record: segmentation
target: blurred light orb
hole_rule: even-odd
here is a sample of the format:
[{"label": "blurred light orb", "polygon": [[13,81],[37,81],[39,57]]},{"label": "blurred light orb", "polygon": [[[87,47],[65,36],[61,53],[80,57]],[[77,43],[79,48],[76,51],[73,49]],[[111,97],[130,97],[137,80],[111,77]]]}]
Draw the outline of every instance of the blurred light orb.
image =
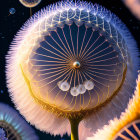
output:
[{"label": "blurred light orb", "polygon": [[31,8],[36,6],[42,1],[40,0],[19,0],[23,6],[24,5],[26,7]]},{"label": "blurred light orb", "polygon": [[[62,1],[50,6],[40,11],[32,17],[25,24],[18,33],[11,46],[7,58],[7,84],[13,100],[20,111],[31,123],[36,125],[39,129],[56,134],[62,134],[68,132],[68,129],[62,129],[68,125],[68,122],[62,119],[57,120],[59,118],[74,118],[89,117],[84,124],[93,130],[103,125],[111,118],[121,113],[126,107],[127,103],[133,92],[135,86],[129,86],[134,85],[139,62],[138,57],[137,46],[133,38],[124,24],[113,14],[104,8],[98,5],[85,2]],[[56,126],[56,119],[58,123],[62,121],[62,125],[59,124],[59,130]],[[54,129],[50,130],[48,123],[50,123]],[[37,114],[40,114],[41,120],[37,118]],[[82,127],[84,132],[86,127]],[[25,101],[26,105],[24,107],[23,105]],[[24,109],[20,109],[21,105]],[[26,110],[30,109],[30,111],[23,111]],[[53,117],[55,119],[49,119]]]},{"label": "blurred light orb", "polygon": [[2,103],[0,103],[0,140],[24,140],[28,139],[29,140],[38,140],[38,138],[31,127],[30,126],[25,120],[23,120],[16,111],[7,105]]},{"label": "blurred light orb", "polygon": [[140,0],[122,0],[124,3],[129,9],[135,17],[139,20],[140,20]]},{"label": "blurred light orb", "polygon": [[2,90],[0,90],[0,93],[3,94],[5,92]]},{"label": "blurred light orb", "polygon": [[9,11],[10,14],[15,14],[16,11],[15,8],[10,8]]}]

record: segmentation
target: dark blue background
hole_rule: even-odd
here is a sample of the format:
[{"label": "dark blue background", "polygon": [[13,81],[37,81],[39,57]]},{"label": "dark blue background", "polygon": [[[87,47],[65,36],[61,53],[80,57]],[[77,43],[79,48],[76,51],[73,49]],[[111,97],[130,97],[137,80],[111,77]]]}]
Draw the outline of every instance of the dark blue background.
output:
[{"label": "dark blue background", "polygon": [[[20,3],[18,0],[1,0],[0,3],[0,102],[3,102],[8,104],[13,107],[14,107],[14,105],[11,101],[9,97],[9,94],[7,90],[5,79],[5,55],[6,55],[9,48],[9,46],[13,38],[16,33],[24,23],[30,16],[30,10],[22,5]],[[136,40],[138,44],[139,47],[140,45],[140,21],[135,18],[131,13],[123,4],[121,1],[122,0],[91,0],[91,2],[100,4],[101,5],[112,11],[114,13],[125,23],[133,35]],[[41,132],[34,128],[36,132],[39,136],[41,140],[61,140],[60,136],[55,137],[45,133]],[[42,0],[42,1],[37,7],[33,8],[33,13],[37,12],[39,10],[44,7],[57,1],[58,0]],[[16,12],[14,15],[7,16],[9,15],[9,9],[11,8],[15,8]],[[63,138],[63,140],[70,140],[70,136],[69,138],[66,134]]]}]

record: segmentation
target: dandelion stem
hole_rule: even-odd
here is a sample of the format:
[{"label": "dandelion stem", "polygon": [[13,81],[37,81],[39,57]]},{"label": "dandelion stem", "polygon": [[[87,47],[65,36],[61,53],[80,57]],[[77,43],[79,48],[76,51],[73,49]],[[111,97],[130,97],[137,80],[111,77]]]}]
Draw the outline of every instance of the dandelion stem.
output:
[{"label": "dandelion stem", "polygon": [[80,120],[76,119],[69,119],[71,126],[71,140],[79,140],[78,133],[78,125],[79,127]]},{"label": "dandelion stem", "polygon": [[32,16],[32,8],[30,8],[30,16]]}]

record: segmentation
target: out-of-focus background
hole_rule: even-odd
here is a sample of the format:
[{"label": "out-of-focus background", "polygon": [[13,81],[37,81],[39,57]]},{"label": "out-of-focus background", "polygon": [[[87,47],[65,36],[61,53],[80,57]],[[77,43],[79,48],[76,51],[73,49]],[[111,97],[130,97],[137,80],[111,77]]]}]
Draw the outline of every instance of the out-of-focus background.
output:
[{"label": "out-of-focus background", "polygon": [[[3,102],[10,105],[10,106],[14,107],[14,105],[11,100],[6,86],[5,69],[5,56],[8,52],[9,46],[13,38],[22,25],[23,25],[30,16],[30,12],[29,8],[24,7],[19,1],[20,0],[4,0],[0,2],[0,102]],[[140,51],[140,0],[91,0],[90,2],[99,4],[105,7],[109,10],[117,15],[126,25],[134,37],[138,44]],[[40,139],[41,140],[71,140],[69,139],[71,138],[66,135],[62,138],[59,136],[52,136],[49,134],[44,133],[36,129],[32,126],[35,130]],[[58,0],[42,0],[40,4],[32,9],[33,13],[33,14],[38,11],[42,8],[57,1]],[[9,11],[12,8],[14,8],[15,12],[14,14],[10,14]]]}]

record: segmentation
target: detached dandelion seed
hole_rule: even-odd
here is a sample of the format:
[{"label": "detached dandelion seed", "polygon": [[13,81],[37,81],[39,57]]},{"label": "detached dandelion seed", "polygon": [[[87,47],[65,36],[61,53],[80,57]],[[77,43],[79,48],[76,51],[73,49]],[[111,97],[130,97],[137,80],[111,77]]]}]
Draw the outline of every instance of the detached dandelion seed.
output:
[{"label": "detached dandelion seed", "polygon": [[15,14],[16,11],[15,8],[10,8],[9,11],[9,16]]},{"label": "detached dandelion seed", "polygon": [[[40,130],[48,132],[55,135],[59,134],[62,135],[66,133],[70,134],[70,123],[71,125],[71,140],[78,140],[78,125],[80,125],[79,130],[79,139],[84,140],[88,136],[107,123],[110,119],[120,115],[123,110],[125,109],[129,99],[132,95],[134,89],[132,85],[135,81],[139,63],[138,58],[137,46],[133,38],[124,24],[113,14],[104,8],[98,5],[94,5],[90,3],[86,2],[61,1],[40,11],[27,21],[18,33],[11,46],[7,58],[6,73],[8,86],[12,99],[23,116]],[[116,106],[117,103],[121,106]]]}]

